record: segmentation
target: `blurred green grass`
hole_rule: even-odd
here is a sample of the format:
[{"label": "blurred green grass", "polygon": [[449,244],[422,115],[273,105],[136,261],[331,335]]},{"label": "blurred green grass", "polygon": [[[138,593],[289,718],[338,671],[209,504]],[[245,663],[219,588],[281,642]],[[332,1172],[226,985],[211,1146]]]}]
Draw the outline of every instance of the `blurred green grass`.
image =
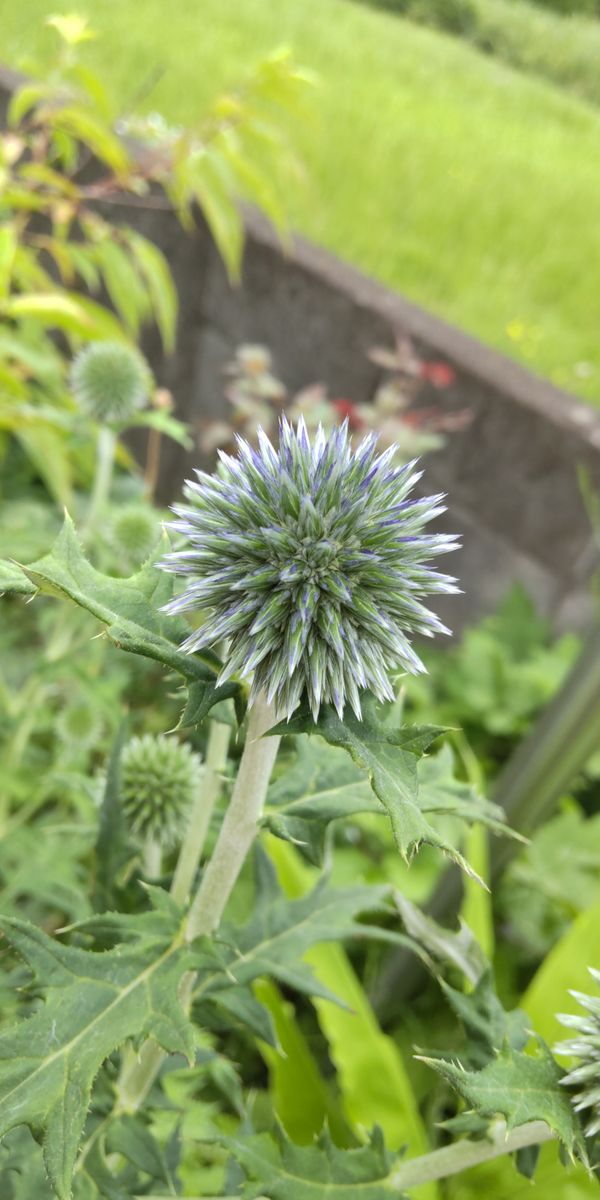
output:
[{"label": "blurred green grass", "polygon": [[88,14],[102,36],[88,46],[89,61],[101,68],[125,108],[154,80],[139,107],[158,110],[171,120],[193,123],[214,91],[236,81],[261,56],[281,44],[290,45],[301,62],[319,74],[314,119],[300,129],[298,141],[308,171],[289,198],[292,224],[300,231],[440,315],[568,389],[600,403],[600,350],[598,334],[598,289],[600,266],[600,112],[552,86],[526,77],[449,37],[346,0],[168,0],[56,0],[0,0],[1,56],[11,63],[49,43],[53,34],[40,28],[49,12],[76,10]]}]

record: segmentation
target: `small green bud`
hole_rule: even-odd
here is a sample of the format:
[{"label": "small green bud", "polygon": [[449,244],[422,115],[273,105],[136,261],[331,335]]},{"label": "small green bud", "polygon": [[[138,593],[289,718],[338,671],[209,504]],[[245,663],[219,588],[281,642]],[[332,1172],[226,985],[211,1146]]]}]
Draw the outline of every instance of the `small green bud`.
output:
[{"label": "small green bud", "polygon": [[56,726],[57,733],[60,739],[71,748],[86,750],[94,744],[102,730],[102,725],[94,708],[85,701],[80,700],[67,705],[59,715]]},{"label": "small green bud", "polygon": [[166,849],[182,838],[191,806],[199,790],[202,773],[201,759],[189,746],[173,737],[146,735],[132,738],[124,749],[121,758],[121,780],[120,791],[123,814],[131,832],[142,840],[152,839]]},{"label": "small green bud", "polygon": [[70,380],[72,392],[80,409],[93,419],[102,423],[121,422],[125,421],[147,405],[152,387],[152,379],[149,367],[140,353],[125,344],[105,341],[91,343],[80,352],[72,363]]},{"label": "small green bud", "polygon": [[125,556],[129,560],[137,564],[143,562],[150,554],[159,539],[159,531],[156,513],[149,507],[138,504],[131,504],[121,509],[113,520],[111,530],[111,540],[116,550]]}]

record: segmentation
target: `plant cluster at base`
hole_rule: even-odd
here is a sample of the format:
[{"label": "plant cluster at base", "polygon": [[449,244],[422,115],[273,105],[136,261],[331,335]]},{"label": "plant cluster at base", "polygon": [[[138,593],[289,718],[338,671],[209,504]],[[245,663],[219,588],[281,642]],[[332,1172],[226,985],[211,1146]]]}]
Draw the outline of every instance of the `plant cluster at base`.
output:
[{"label": "plant cluster at base", "polygon": [[[574,1019],[579,1067],[566,1075],[524,1013],[500,1000],[488,960],[464,923],[457,933],[438,925],[400,893],[398,875],[367,880],[366,855],[351,877],[337,878],[332,847],[344,834],[382,836],[403,872],[423,847],[423,857],[441,851],[473,877],[471,826],[506,835],[505,813],[457,769],[460,740],[431,751],[444,728],[405,722],[392,682],[396,671],[422,669],[410,639],[444,629],[422,602],[426,595],[456,591],[454,580],[435,571],[429,560],[457,545],[454,537],[425,531],[442,497],[414,498],[414,465],[395,466],[393,447],[378,455],[373,437],[352,448],[346,426],[314,435],[283,422],[278,450],[261,434],[258,450],[241,441],[237,460],[223,454],[217,473],[190,484],[173,531],[187,540],[123,579],[88,562],[69,517],[49,552],[24,566],[0,561],[0,582],[16,607],[23,598],[54,613],[57,601],[84,623],[74,656],[91,643],[90,618],[101,625],[106,660],[154,674],[128,677],[128,689],[108,693],[100,719],[112,722],[114,737],[98,809],[94,778],[85,804],[87,838],[68,897],[70,925],[55,915],[62,893],[36,894],[30,921],[15,906],[0,917],[5,940],[7,1019],[0,1029],[0,1183],[11,1200],[52,1192],[60,1200],[123,1200],[127,1197],[220,1194],[224,1200],[399,1200],[421,1185],[437,1200],[436,1181],[505,1155],[531,1176],[539,1146],[555,1141],[567,1161],[587,1165],[596,1132],[597,1002],[584,1000],[586,1017]],[[379,950],[412,953],[447,1006],[448,1023],[419,1058],[439,1085],[430,1101],[447,1113],[442,1145],[432,1146],[398,1041],[380,1029],[360,979]],[[90,684],[82,673],[62,719],[58,787],[90,763],[91,746],[73,746]],[[39,682],[42,689],[64,637],[62,607],[51,625]],[[22,792],[4,812],[8,843],[23,813]],[[133,702],[133,739],[109,710]],[[589,1148],[578,1111],[593,1108]],[[34,797],[43,824],[49,794]],[[89,895],[78,897],[84,871],[89,871]],[[57,831],[63,844],[73,831],[63,824]]]}]

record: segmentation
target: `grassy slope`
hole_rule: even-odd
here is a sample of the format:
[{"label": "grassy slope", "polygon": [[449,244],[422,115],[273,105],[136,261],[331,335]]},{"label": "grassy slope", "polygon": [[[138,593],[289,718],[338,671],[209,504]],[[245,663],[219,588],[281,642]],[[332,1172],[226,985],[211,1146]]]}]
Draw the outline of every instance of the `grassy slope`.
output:
[{"label": "grassy slope", "polygon": [[292,198],[292,220],[303,232],[443,316],[564,385],[600,402],[600,349],[598,343],[598,269],[600,262],[600,113],[548,86],[524,77],[448,38],[345,0],[111,0],[56,0],[0,0],[1,55],[12,60],[35,47],[37,26],[49,11],[88,11],[104,37],[88,49],[126,102],[159,65],[165,72],[144,105],[190,123],[216,88],[239,77],[247,65],[282,41],[292,45],[299,59],[318,72],[317,119],[301,136],[310,182]]}]

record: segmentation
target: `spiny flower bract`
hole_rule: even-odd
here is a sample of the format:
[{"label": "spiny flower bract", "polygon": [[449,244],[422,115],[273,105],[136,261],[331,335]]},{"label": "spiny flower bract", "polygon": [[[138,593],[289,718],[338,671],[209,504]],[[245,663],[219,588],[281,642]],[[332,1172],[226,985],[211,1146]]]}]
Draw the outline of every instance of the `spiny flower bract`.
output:
[{"label": "spiny flower bract", "polygon": [[[580,1014],[558,1014],[558,1020],[566,1027],[573,1031],[573,1036],[554,1047],[555,1053],[577,1059],[577,1064],[560,1080],[563,1085],[579,1089],[573,1097],[575,1111],[585,1114],[585,1132],[588,1137],[593,1137],[600,1133],[600,996],[595,997],[573,990],[569,993],[577,1000],[584,1012]],[[596,983],[600,985],[600,971],[589,968],[590,974]]]},{"label": "spiny flower bract", "polygon": [[201,759],[189,746],[173,737],[146,735],[132,738],[123,750],[120,766],[120,796],[123,813],[130,831],[141,838],[152,838],[164,846],[170,846],[182,836],[191,806],[197,795],[201,779]]},{"label": "spiny flower bract", "polygon": [[261,690],[288,717],[305,695],[316,720],[322,702],[332,703],[341,717],[346,701],[361,718],[360,689],[368,689],[382,700],[394,698],[389,673],[398,670],[414,673],[425,670],[409,641],[410,635],[449,632],[421,601],[426,594],[457,591],[453,579],[434,570],[427,560],[456,547],[454,536],[423,532],[427,523],[444,509],[441,495],[418,499],[410,494],[421,473],[414,470],[414,463],[394,467],[395,446],[376,456],[376,435],[370,435],[353,450],[346,424],[326,434],[320,426],[311,444],[303,420],[295,429],[283,418],[277,451],[261,429],[256,450],[239,437],[237,458],[220,453],[221,464],[215,476],[196,471],[197,481],[186,483],[186,504],[173,508],[178,518],[169,525],[187,544],[167,555],[161,566],[187,578],[186,588],[166,609],[171,612],[211,610],[208,620],[182,644],[188,653],[229,640],[221,683],[236,673],[253,677],[251,702]]},{"label": "spiny flower bract", "polygon": [[125,421],[147,405],[151,389],[151,376],[149,367],[140,353],[123,343],[106,341],[92,342],[78,354],[72,363],[70,381],[72,392],[79,407],[89,416],[100,423],[121,422]]}]

